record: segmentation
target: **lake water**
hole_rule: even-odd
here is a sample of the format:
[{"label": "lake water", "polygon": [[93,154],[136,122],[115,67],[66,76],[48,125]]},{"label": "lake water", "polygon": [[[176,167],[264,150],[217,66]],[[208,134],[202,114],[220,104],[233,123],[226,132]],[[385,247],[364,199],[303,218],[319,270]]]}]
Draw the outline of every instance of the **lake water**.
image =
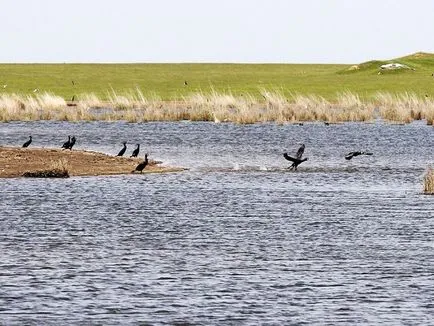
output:
[{"label": "lake water", "polygon": [[[404,125],[388,125],[380,121],[372,124],[350,123],[326,126],[318,123],[307,123],[302,126],[266,124],[244,125],[184,122],[134,124],[119,122],[70,123],[66,122],[21,122],[0,124],[0,145],[22,145],[32,134],[34,147],[60,147],[70,134],[77,137],[77,148],[117,154],[124,140],[129,142],[128,154],[137,142],[142,145],[141,158],[145,152],[168,165],[187,167],[188,171],[171,174],[151,174],[102,177],[74,177],[67,179],[0,179],[0,325],[140,325],[349,325],[434,325],[434,196],[422,195],[422,179],[426,168],[434,163],[434,128],[421,122]],[[294,154],[302,142],[306,145],[304,156],[310,158],[295,171],[285,169],[291,164],[281,156],[284,151]],[[345,153],[356,150],[371,151],[373,155],[344,160]]]}]

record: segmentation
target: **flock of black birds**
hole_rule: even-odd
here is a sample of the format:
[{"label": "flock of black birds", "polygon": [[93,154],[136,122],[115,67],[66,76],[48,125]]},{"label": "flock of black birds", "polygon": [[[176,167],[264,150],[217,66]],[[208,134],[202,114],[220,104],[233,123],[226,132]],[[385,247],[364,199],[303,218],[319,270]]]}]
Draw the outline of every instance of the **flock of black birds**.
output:
[{"label": "flock of black birds", "polygon": [[[131,172],[133,173],[136,171],[142,173],[143,169],[147,166],[149,162],[148,159],[148,155],[146,152],[144,161],[138,164],[134,170]],[[122,142],[123,146],[122,148],[117,155],[118,157],[122,157],[125,153],[127,149],[127,145],[126,147],[127,142]],[[133,154],[129,157],[137,157],[140,151],[140,144],[136,144],[136,147],[132,153]]]},{"label": "flock of black birds", "polygon": [[[68,140],[60,147],[63,149],[72,150],[72,149],[76,142],[76,137],[74,136],[68,136]],[[149,163],[148,159],[148,155],[146,152],[144,161],[140,163],[136,166],[135,170],[132,171],[133,174],[136,171],[143,173],[142,172],[148,164]],[[120,157],[124,155],[127,149],[127,145],[126,147],[127,142],[123,142],[123,147],[116,156]],[[136,144],[136,147],[132,153],[130,157],[138,157],[138,155],[140,151],[140,144]],[[29,140],[25,142],[22,146],[23,148],[27,148],[32,142],[32,136],[29,136]]]},{"label": "flock of black birds", "polygon": [[72,147],[75,145],[76,139],[74,135],[71,139],[71,136],[68,136],[68,139],[62,146],[63,149],[67,149],[72,150]]},{"label": "flock of black birds", "polygon": [[[287,152],[283,153],[284,158],[287,160],[292,162],[292,165],[288,168],[291,170],[297,170],[298,165],[308,160],[308,158],[302,158],[303,154],[304,154],[305,146],[303,143],[301,146],[294,157],[289,156]],[[345,160],[350,160],[354,157],[361,155],[372,155],[374,154],[370,152],[356,151],[352,151],[345,155]]]},{"label": "flock of black birds", "polygon": [[[298,165],[308,160],[308,158],[302,158],[305,149],[305,145],[303,143],[296,153],[295,157],[290,156],[287,152],[283,153],[284,158],[292,163],[288,170],[297,170]],[[346,160],[350,160],[354,157],[362,155],[374,155],[370,152],[357,151],[353,151],[344,156]],[[62,145],[62,148],[72,150],[72,148],[75,144],[76,140],[75,136],[68,136],[68,140]],[[148,165],[148,154],[145,154],[145,160],[139,164],[137,166],[132,172],[138,171],[142,173],[143,169]],[[122,157],[125,153],[127,149],[127,142],[122,142],[123,146],[117,155],[118,157]],[[140,144],[136,144],[136,147],[132,153],[131,157],[137,157],[140,151]],[[29,136],[29,140],[24,143],[21,147],[27,148],[32,142],[32,136]]]}]

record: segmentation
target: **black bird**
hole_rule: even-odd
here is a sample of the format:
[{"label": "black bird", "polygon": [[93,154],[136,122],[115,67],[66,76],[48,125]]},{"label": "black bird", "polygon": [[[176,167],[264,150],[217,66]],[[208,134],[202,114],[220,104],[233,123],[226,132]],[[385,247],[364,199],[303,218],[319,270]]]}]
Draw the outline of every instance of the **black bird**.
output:
[{"label": "black bird", "polygon": [[68,136],[68,141],[65,142],[62,146],[63,149],[68,149],[70,145],[71,141],[71,136]]},{"label": "black bird", "polygon": [[71,139],[71,140],[67,148],[67,149],[72,150],[72,148],[74,145],[76,141],[76,139],[74,135]]},{"label": "black bird", "polygon": [[184,84],[184,86],[188,86],[188,83],[185,79]]},{"label": "black bird", "polygon": [[298,150],[296,154],[296,158],[298,159],[302,159],[301,158],[303,154],[305,149],[305,145],[303,143],[300,148]]},{"label": "black bird", "polygon": [[139,171],[141,174],[143,170],[148,164],[148,155],[146,152],[145,156],[145,160],[137,165],[137,167],[131,172],[134,173],[135,171]]},{"label": "black bird", "polygon": [[127,142],[123,142],[123,148],[121,149],[117,155],[118,156],[123,156],[126,151],[127,148],[126,143]]},{"label": "black bird", "polygon": [[345,154],[345,159],[347,160],[351,160],[353,157],[361,155],[373,155],[373,153],[368,152],[354,151],[352,152],[351,152],[346,155]]},{"label": "black bird", "polygon": [[32,141],[32,136],[29,136],[29,140],[25,142],[22,146],[24,148],[28,147],[31,143]]},{"label": "black bird", "polygon": [[286,153],[283,154],[283,155],[286,160],[293,162],[289,169],[292,170],[292,169],[297,170],[297,166],[303,162],[308,160],[308,158],[301,159],[297,158],[294,158],[290,156]]},{"label": "black bird", "polygon": [[137,157],[139,153],[140,148],[140,144],[137,144],[137,148],[135,149],[130,157]]}]

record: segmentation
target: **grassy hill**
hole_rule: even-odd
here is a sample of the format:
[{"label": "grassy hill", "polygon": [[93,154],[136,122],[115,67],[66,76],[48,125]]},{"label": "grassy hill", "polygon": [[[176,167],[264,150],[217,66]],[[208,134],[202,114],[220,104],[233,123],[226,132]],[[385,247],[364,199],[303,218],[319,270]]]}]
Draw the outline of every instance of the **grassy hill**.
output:
[{"label": "grassy hill", "polygon": [[[422,96],[428,95],[434,98],[434,54],[424,53],[417,53],[392,60],[371,61],[355,65],[323,64],[151,64],[0,64],[0,94],[32,94],[36,88],[40,92],[49,92],[67,99],[86,93],[94,93],[101,98],[107,98],[112,89],[118,94],[127,93],[139,88],[145,96],[156,95],[164,100],[178,99],[190,94],[198,92],[206,93],[214,90],[218,92],[230,92],[235,95],[248,93],[259,98],[261,89],[281,91],[286,94],[293,93],[304,95],[314,94],[333,101],[339,93],[349,91],[357,94],[363,99],[372,98],[378,91],[394,93],[410,92]],[[404,64],[412,68],[408,70],[382,71],[378,68],[383,64],[392,62]],[[183,85],[186,80],[188,85]]]}]

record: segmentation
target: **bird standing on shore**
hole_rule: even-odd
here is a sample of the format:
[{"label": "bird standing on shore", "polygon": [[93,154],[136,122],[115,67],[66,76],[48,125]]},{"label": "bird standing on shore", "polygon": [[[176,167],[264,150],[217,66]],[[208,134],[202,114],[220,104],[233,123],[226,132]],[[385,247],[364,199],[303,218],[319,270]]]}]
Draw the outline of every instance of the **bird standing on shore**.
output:
[{"label": "bird standing on shore", "polygon": [[68,149],[71,142],[71,136],[68,136],[68,139],[62,146],[63,149]]},{"label": "bird standing on shore", "polygon": [[72,150],[72,147],[75,145],[76,139],[74,135],[71,139],[71,140],[67,148],[67,149]]},{"label": "bird standing on shore", "polygon": [[31,144],[32,140],[32,136],[29,136],[29,140],[25,142],[22,146],[24,148],[26,148]]},{"label": "bird standing on shore", "polygon": [[139,171],[141,174],[143,170],[148,164],[148,155],[146,152],[145,156],[145,160],[137,165],[137,167],[130,173],[134,173],[135,171]]},{"label": "bird standing on shore", "polygon": [[126,151],[127,148],[126,143],[127,142],[123,142],[123,148],[119,151],[120,152],[116,155],[120,157],[123,156]]},{"label": "bird standing on shore", "polygon": [[139,153],[140,149],[140,144],[137,144],[137,145],[136,149],[135,149],[130,157],[137,157]]}]

